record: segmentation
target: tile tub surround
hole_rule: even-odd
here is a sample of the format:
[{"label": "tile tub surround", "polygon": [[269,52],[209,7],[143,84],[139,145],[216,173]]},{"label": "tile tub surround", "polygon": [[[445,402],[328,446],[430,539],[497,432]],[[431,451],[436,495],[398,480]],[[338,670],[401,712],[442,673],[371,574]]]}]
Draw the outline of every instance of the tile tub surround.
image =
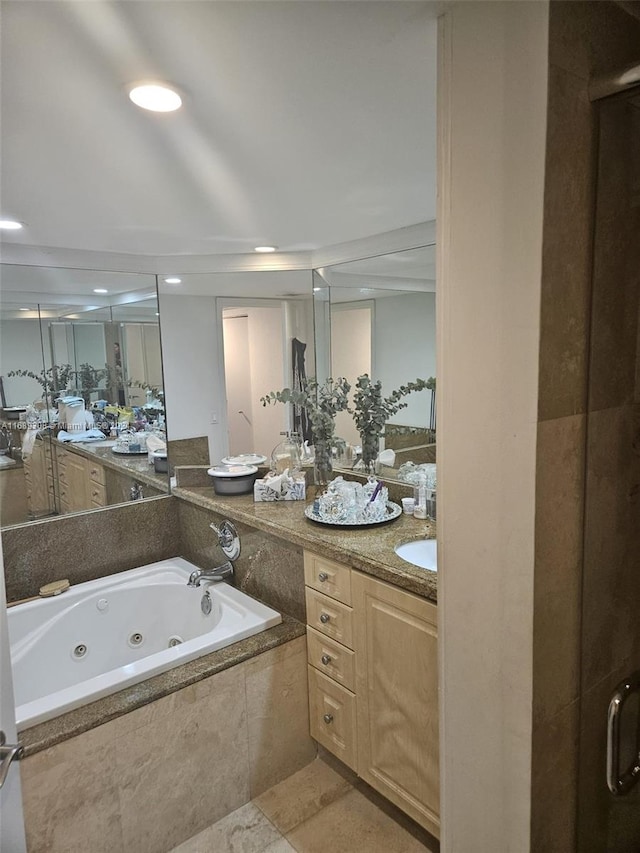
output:
[{"label": "tile tub surround", "polygon": [[[302,622],[306,622],[303,557],[302,548],[277,537],[235,521],[241,543],[241,554],[234,564],[234,584],[244,592],[258,598],[269,606]],[[182,556],[203,568],[215,568],[225,559],[210,525],[214,520],[218,525],[222,520],[222,516],[212,514],[211,510],[186,501],[179,501],[179,521],[182,543]]]},{"label": "tile tub surround", "polygon": [[316,756],[316,745],[308,735],[306,638],[302,637],[212,676],[99,727],[24,759],[20,765],[29,853],[68,853],[72,850],[100,853],[164,853],[196,834],[309,764]]},{"label": "tile tub surround", "polygon": [[209,449],[207,435],[193,438],[174,440],[169,440],[167,444],[169,461],[172,469],[176,466],[189,465],[209,465]]},{"label": "tile tub surround", "polygon": [[[397,557],[394,550],[396,544],[415,539],[431,538],[435,536],[435,525],[404,515],[390,523],[369,529],[349,529],[331,528],[309,521],[304,515],[305,501],[265,502],[254,503],[252,495],[220,496],[215,494],[211,485],[180,485],[172,491],[177,499],[215,513],[221,518],[226,518],[271,535],[292,545],[311,550],[437,602],[437,574],[416,568]],[[198,475],[194,469],[190,469],[189,482],[197,482]],[[177,482],[184,483],[179,469]],[[199,560],[192,555],[194,562]]]},{"label": "tile tub surround", "polygon": [[43,584],[67,577],[72,584],[92,580],[152,562],[180,555],[180,538],[177,501],[169,496],[162,496],[154,499],[133,502],[92,511],[61,516],[4,528],[1,533],[2,539],[7,595],[8,603],[36,595]]}]

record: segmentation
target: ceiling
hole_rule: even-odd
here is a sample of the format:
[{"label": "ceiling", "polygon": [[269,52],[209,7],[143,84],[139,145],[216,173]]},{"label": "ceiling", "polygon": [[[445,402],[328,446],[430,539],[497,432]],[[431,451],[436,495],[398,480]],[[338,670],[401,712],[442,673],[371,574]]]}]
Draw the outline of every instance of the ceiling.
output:
[{"label": "ceiling", "polygon": [[[371,2],[212,0],[79,0],[6,0],[2,1],[0,215],[24,221],[25,229],[5,236],[5,243],[149,255],[241,253],[266,242],[286,252],[310,250],[435,219],[436,5],[426,2]],[[141,111],[127,100],[126,83],[156,77],[177,85],[185,94],[183,109],[171,115]]]}]

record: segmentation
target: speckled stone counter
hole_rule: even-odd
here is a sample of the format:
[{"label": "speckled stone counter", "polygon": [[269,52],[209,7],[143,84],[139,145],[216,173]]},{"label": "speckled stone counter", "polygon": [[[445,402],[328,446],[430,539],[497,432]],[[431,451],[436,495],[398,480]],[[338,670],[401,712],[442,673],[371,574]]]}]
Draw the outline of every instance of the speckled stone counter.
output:
[{"label": "speckled stone counter", "polygon": [[437,573],[415,567],[400,559],[394,551],[395,546],[403,542],[436,537],[434,524],[404,515],[389,523],[369,528],[351,529],[334,528],[315,523],[304,516],[306,502],[299,501],[263,502],[254,503],[252,495],[230,496],[216,496],[212,486],[193,485],[186,486],[178,468],[178,481],[181,485],[173,489],[172,494],[180,500],[186,501],[328,557],[351,567],[437,602]]},{"label": "speckled stone counter", "polygon": [[20,731],[20,741],[24,748],[26,757],[39,752],[161,698],[176,691],[290,641],[305,634],[305,625],[284,614],[282,623],[232,645],[196,659],[149,679],[50,720]]},{"label": "speckled stone counter", "polygon": [[149,465],[147,455],[134,455],[128,456],[124,454],[118,455],[112,452],[112,442],[81,443],[75,442],[63,442],[53,439],[53,443],[57,446],[91,460],[98,459],[103,466],[119,473],[134,477],[142,483],[151,486],[159,492],[169,494],[168,474],[156,474],[153,467]]}]

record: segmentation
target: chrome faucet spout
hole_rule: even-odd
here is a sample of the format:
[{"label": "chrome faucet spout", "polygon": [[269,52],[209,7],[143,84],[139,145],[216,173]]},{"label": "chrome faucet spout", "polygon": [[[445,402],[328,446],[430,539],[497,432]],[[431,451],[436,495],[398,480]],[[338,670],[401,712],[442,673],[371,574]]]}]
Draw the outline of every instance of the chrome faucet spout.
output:
[{"label": "chrome faucet spout", "polygon": [[228,561],[220,566],[213,569],[198,569],[192,572],[187,583],[188,587],[199,587],[201,583],[205,581],[218,582],[233,577],[233,565]]}]

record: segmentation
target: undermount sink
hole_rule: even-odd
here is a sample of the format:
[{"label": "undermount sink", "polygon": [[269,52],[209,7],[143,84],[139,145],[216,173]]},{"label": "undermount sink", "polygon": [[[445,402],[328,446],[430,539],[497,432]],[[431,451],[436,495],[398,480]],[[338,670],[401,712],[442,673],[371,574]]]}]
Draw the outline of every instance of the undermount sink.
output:
[{"label": "undermount sink", "polygon": [[426,539],[414,541],[406,542],[395,547],[395,553],[403,560],[417,567],[433,571],[437,571],[437,544],[435,539]]}]

